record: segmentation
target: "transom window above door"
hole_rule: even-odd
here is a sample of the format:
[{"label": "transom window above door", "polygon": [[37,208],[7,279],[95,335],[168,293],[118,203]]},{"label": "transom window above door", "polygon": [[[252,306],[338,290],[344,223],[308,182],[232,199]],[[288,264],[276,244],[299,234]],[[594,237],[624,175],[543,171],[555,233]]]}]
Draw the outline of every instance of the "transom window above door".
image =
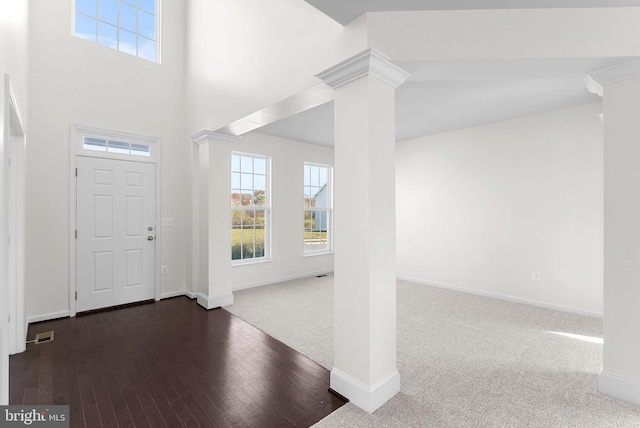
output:
[{"label": "transom window above door", "polygon": [[75,0],[74,23],[74,35],[81,38],[154,62],[159,62],[159,47],[158,28],[159,18],[159,0]]}]

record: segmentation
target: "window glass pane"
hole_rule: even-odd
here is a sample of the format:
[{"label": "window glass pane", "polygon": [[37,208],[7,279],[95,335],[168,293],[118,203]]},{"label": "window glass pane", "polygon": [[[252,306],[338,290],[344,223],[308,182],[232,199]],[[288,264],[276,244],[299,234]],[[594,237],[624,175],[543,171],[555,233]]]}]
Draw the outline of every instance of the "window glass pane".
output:
[{"label": "window glass pane", "polygon": [[142,11],[138,11],[138,34],[147,38],[155,40],[156,28],[156,20],[155,16]]},{"label": "window glass pane", "polygon": [[322,167],[320,167],[319,170],[319,184],[322,188],[322,186],[326,186],[328,181],[328,168]]},{"label": "window glass pane", "polygon": [[255,257],[265,257],[265,232],[264,227],[257,226],[255,232]]},{"label": "window glass pane", "polygon": [[254,190],[266,191],[266,176],[262,175],[254,175]]},{"label": "window glass pane", "polygon": [[311,186],[319,186],[319,168],[315,166],[311,166],[310,169],[310,182]]},{"label": "window glass pane", "polygon": [[99,151],[106,152],[107,148],[107,143],[105,139],[101,139],[88,137],[84,137],[83,142],[83,148],[85,149]]},{"label": "window glass pane", "polygon": [[119,24],[118,23],[117,19],[118,17],[118,4],[117,0],[98,0],[98,19],[105,22],[115,25]]},{"label": "window glass pane", "polygon": [[78,36],[87,40],[94,41],[96,40],[96,20],[80,14],[76,14],[75,26],[74,33]]},{"label": "window glass pane", "polygon": [[156,1],[154,0],[139,0],[139,6],[140,8],[145,10],[154,14],[156,13]]},{"label": "window glass pane", "polygon": [[315,196],[315,206],[318,207],[327,208],[328,206],[328,189],[326,186],[319,189],[318,192]]},{"label": "window glass pane", "polygon": [[240,156],[236,155],[232,155],[231,170],[239,172],[240,170]]},{"label": "window glass pane", "polygon": [[253,168],[253,172],[256,174],[262,174],[262,175],[266,174],[266,159],[262,158],[256,158],[254,159]]},{"label": "window glass pane", "polygon": [[240,184],[240,174],[238,173],[232,173],[231,176],[231,186],[233,189],[237,189],[241,187]]},{"label": "window glass pane", "polygon": [[129,143],[123,142],[114,141],[110,140],[108,143],[108,152],[115,153],[125,154],[129,154],[130,152],[130,148]]},{"label": "window glass pane", "polygon": [[156,44],[155,42],[144,37],[138,36],[138,57],[152,61],[156,62]]},{"label": "window glass pane", "polygon": [[102,22],[98,22],[98,43],[105,46],[116,49],[117,47],[117,29],[115,26],[107,24]]},{"label": "window glass pane", "polygon": [[252,174],[248,174],[242,173],[241,175],[240,173],[241,179],[241,183],[240,187],[241,189],[252,190],[253,188],[253,176]]},{"label": "window glass pane", "polygon": [[132,33],[124,30],[120,30],[119,49],[120,51],[128,53],[136,56],[137,49],[136,51],[136,36]]},{"label": "window glass pane", "polygon": [[310,165],[306,165],[305,163],[304,168],[304,185],[306,186],[310,186],[310,172],[311,168]]},{"label": "window glass pane", "polygon": [[119,9],[119,25],[120,27],[133,32],[137,32],[136,21],[136,8],[121,2]]},{"label": "window glass pane", "polygon": [[[236,228],[232,228],[232,260],[240,260],[242,257],[242,244],[241,246],[242,240],[241,241],[242,234],[242,229]],[[238,211],[234,211],[234,215],[240,212]]]},{"label": "window glass pane", "polygon": [[254,229],[241,229],[242,255],[242,259],[255,258],[254,249]]},{"label": "window glass pane", "polygon": [[252,201],[253,199],[251,193],[247,192],[243,190],[241,194],[241,205],[244,206],[250,206],[252,205]]},{"label": "window glass pane", "polygon": [[92,17],[96,16],[96,0],[76,0],[75,7],[76,12],[79,12]]},{"label": "window glass pane", "polygon": [[148,145],[140,144],[136,144],[132,143],[131,146],[131,153],[132,155],[145,156],[149,157],[150,155],[150,146]]},{"label": "window glass pane", "polygon": [[245,156],[241,156],[241,171],[245,173],[252,173],[253,171],[253,158]]},{"label": "window glass pane", "polygon": [[232,189],[231,200],[231,205],[234,206],[240,206],[240,199],[241,201],[240,193],[240,189]]},{"label": "window glass pane", "polygon": [[265,206],[266,204],[266,192],[261,190],[254,191],[252,206]]},{"label": "window glass pane", "polygon": [[265,211],[263,210],[257,210],[259,211],[255,211],[255,222],[256,226],[264,226],[265,224]]}]

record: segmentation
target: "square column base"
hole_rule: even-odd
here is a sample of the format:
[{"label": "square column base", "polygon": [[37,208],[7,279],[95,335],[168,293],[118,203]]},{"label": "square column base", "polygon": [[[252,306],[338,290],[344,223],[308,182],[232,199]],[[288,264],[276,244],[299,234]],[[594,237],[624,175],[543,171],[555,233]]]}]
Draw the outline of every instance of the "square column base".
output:
[{"label": "square column base", "polygon": [[603,371],[600,376],[599,381],[599,391],[604,394],[636,405],[640,405],[640,384],[635,380]]},{"label": "square column base", "polygon": [[347,398],[355,405],[371,414],[397,394],[400,390],[400,376],[397,370],[382,380],[371,386],[365,384],[343,372],[338,369],[333,368],[330,375],[330,388]]},{"label": "square column base", "polygon": [[218,296],[210,297],[201,292],[197,293],[197,303],[203,307],[207,310],[231,305],[234,303],[234,298],[232,293]]}]

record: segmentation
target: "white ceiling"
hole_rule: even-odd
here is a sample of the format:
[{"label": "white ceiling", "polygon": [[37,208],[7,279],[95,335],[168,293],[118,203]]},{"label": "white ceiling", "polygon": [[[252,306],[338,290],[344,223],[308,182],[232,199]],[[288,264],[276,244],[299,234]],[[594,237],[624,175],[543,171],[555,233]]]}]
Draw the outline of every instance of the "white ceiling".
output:
[{"label": "white ceiling", "polygon": [[582,8],[597,7],[619,7],[640,6],[640,0],[305,0],[305,1],[343,25],[347,24],[366,12],[400,11],[437,10],[493,9],[520,9],[543,8],[571,8],[578,7]]},{"label": "white ceiling", "polygon": [[[629,58],[584,59],[548,59],[461,61],[394,62],[411,74],[410,79],[396,91],[396,139],[400,141],[412,138],[505,120],[593,102],[600,102],[600,98],[587,90],[584,79],[586,73],[633,59]],[[602,7],[640,6],[640,0],[304,0],[343,25],[366,12],[381,11],[482,9]],[[279,120],[264,121],[251,127],[259,132],[310,143],[333,146],[333,102],[313,104],[310,109]]]},{"label": "white ceiling", "polygon": [[[549,59],[527,60],[459,61],[395,62],[399,66],[412,74],[410,79],[396,91],[396,139],[400,141],[412,138],[505,120],[528,115],[600,101],[599,96],[589,93],[583,79],[585,73],[630,60],[630,58],[594,59]],[[333,103],[329,102],[259,128],[259,132],[300,141],[329,146],[333,146]]]}]

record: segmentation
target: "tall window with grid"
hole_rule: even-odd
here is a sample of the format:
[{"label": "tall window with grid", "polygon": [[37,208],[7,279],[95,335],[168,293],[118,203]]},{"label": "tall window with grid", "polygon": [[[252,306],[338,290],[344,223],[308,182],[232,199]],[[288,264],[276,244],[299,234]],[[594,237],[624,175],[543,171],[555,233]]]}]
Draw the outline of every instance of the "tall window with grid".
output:
[{"label": "tall window with grid", "polygon": [[269,168],[270,160],[266,157],[247,154],[233,153],[231,165],[231,180],[232,184],[231,195],[232,223],[232,260],[234,264],[259,261],[268,259],[269,247],[268,243],[270,200],[269,191],[270,172]]},{"label": "tall window with grid", "polygon": [[332,252],[332,167],[326,165],[322,165],[310,163],[305,163],[304,168],[304,255],[311,255]]},{"label": "tall window with grid", "polygon": [[158,18],[159,0],[75,0],[74,25],[74,35],[81,38],[154,62],[159,62],[158,47]]}]

